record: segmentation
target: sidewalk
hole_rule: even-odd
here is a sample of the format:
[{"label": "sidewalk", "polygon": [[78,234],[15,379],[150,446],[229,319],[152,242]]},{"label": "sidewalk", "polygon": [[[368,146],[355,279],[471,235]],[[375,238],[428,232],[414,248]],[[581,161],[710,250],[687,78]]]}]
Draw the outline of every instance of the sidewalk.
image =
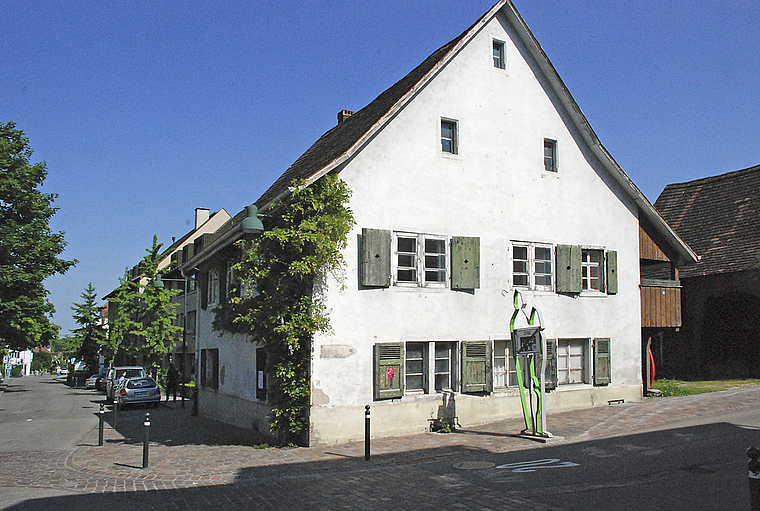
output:
[{"label": "sidewalk", "polygon": [[[304,448],[255,448],[256,441],[249,431],[191,415],[192,403],[188,401],[183,409],[178,401],[161,404],[159,409],[137,409],[120,412],[116,431],[111,424],[111,412],[107,413],[109,423],[104,428],[104,446],[97,447],[97,425],[92,429],[91,442],[61,455],[58,465],[69,472],[66,489],[89,492],[161,489],[227,484],[240,480],[244,469],[279,466],[295,472],[309,470],[308,463],[329,461],[333,470],[350,469],[365,466],[363,442]],[[722,414],[760,407],[760,386],[692,396],[647,399],[639,403],[600,406],[596,408],[547,415],[547,428],[557,437],[553,444],[584,441],[650,430],[678,421],[701,417],[715,417],[717,422]],[[542,444],[516,436],[522,428],[522,419],[510,419],[446,434],[431,433],[371,440],[372,467],[392,463],[419,463],[486,452],[506,452],[539,448]],[[142,470],[143,421],[146,410],[151,416],[149,467]]]}]

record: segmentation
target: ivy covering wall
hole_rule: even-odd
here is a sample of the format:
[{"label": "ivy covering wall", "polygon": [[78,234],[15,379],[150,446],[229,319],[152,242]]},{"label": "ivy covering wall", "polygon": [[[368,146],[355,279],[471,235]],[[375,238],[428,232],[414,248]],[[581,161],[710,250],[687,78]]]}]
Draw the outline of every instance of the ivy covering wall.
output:
[{"label": "ivy covering wall", "polygon": [[270,418],[271,427],[282,444],[303,443],[309,428],[310,384],[310,365],[313,335],[330,329],[329,314],[322,299],[314,294],[315,284],[331,274],[341,286],[344,279],[344,259],[341,251],[346,247],[348,233],[355,223],[349,206],[350,190],[337,175],[327,175],[307,186],[301,180],[291,183],[291,194],[280,203],[269,209],[270,213],[264,217],[265,233],[256,239],[237,242],[242,251],[242,260],[235,265],[236,278],[244,289],[217,311],[215,329],[246,334],[265,349],[267,358],[268,400],[272,407]]}]

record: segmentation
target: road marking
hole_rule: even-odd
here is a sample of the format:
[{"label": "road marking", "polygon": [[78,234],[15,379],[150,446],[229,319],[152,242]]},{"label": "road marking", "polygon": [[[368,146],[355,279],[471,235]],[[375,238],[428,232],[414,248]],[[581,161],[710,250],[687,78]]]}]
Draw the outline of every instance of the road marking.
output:
[{"label": "road marking", "polygon": [[579,464],[573,462],[567,461],[562,462],[558,459],[543,459],[541,460],[537,460],[505,464],[497,466],[498,469],[510,469],[514,472],[520,473],[533,472],[538,469],[561,468],[580,466]]}]

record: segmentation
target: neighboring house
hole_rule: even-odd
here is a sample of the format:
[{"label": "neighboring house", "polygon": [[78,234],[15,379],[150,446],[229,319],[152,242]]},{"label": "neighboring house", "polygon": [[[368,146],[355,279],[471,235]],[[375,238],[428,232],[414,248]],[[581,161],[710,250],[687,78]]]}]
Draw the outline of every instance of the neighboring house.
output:
[{"label": "neighboring house", "polygon": [[[331,315],[332,332],[317,334],[313,340],[309,444],[328,444],[363,438],[365,405],[371,405],[373,437],[425,431],[442,406],[451,409],[462,426],[522,415],[509,337],[513,290],[520,290],[528,305],[540,309],[547,337],[556,355],[556,389],[546,397],[549,410],[595,406],[619,399],[634,401],[642,398],[642,316],[639,266],[641,231],[676,266],[697,260],[695,255],[670,228],[603,147],[521,16],[510,1],[502,0],[457,38],[442,47],[359,112],[341,111],[338,125],[319,138],[255,203],[263,213],[286,194],[294,177],[311,183],[327,173],[339,173],[352,191],[350,207],[357,222],[344,253],[347,265],[345,287],[330,278],[317,289]],[[244,336],[213,331],[214,312],[235,276],[231,270],[245,212],[240,212],[180,268],[186,273],[198,268],[199,413],[264,432],[268,431],[267,368],[263,349]],[[485,370],[468,371],[470,363]]]},{"label": "neighboring house", "polygon": [[[177,324],[183,327],[183,335],[176,343],[170,357],[184,379],[190,379],[196,366],[195,359],[195,280],[191,277],[186,278],[176,268],[192,256],[204,238],[218,229],[230,220],[230,216],[224,208],[212,214],[208,208],[195,208],[195,227],[176,241],[163,252],[163,256],[158,269],[166,273],[165,287],[183,290],[181,294],[173,298],[173,302],[177,304]],[[148,280],[141,271],[140,264],[136,264],[129,272],[130,279],[143,285],[148,284]],[[147,362],[134,356],[122,356],[116,363],[125,365],[144,364]],[[106,323],[112,323],[116,315],[117,304],[109,301],[106,307]],[[103,298],[109,299],[113,292]]]},{"label": "neighboring house", "polygon": [[654,205],[684,240],[700,254],[701,259],[697,264],[681,270],[680,277],[683,288],[683,326],[680,331],[666,337],[657,351],[658,363],[664,374],[686,378],[760,377],[760,251],[760,165],[716,176],[666,186]]}]

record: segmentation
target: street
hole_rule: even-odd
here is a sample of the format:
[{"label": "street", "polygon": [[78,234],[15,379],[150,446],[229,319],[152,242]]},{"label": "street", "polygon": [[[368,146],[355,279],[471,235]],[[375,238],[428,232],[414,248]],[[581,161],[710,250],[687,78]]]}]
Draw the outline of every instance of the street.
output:
[{"label": "street", "polygon": [[[372,460],[363,460],[363,443],[292,449],[257,449],[250,432],[191,416],[189,404],[183,409],[179,402],[164,403],[159,409],[137,408],[120,412],[116,430],[108,411],[104,447],[97,447],[97,411],[103,396],[91,390],[68,388],[56,377],[27,377],[9,381],[8,389],[0,398],[0,509],[19,510],[166,509],[231,509],[255,507],[265,509],[424,509],[561,510],[749,510],[746,448],[760,444],[760,388],[755,387],[682,398],[670,398],[549,415],[549,430],[562,437],[543,445],[516,437],[520,421],[507,420],[446,435],[430,434],[372,440]],[[142,422],[147,411],[151,418],[150,466],[142,469]]]}]

